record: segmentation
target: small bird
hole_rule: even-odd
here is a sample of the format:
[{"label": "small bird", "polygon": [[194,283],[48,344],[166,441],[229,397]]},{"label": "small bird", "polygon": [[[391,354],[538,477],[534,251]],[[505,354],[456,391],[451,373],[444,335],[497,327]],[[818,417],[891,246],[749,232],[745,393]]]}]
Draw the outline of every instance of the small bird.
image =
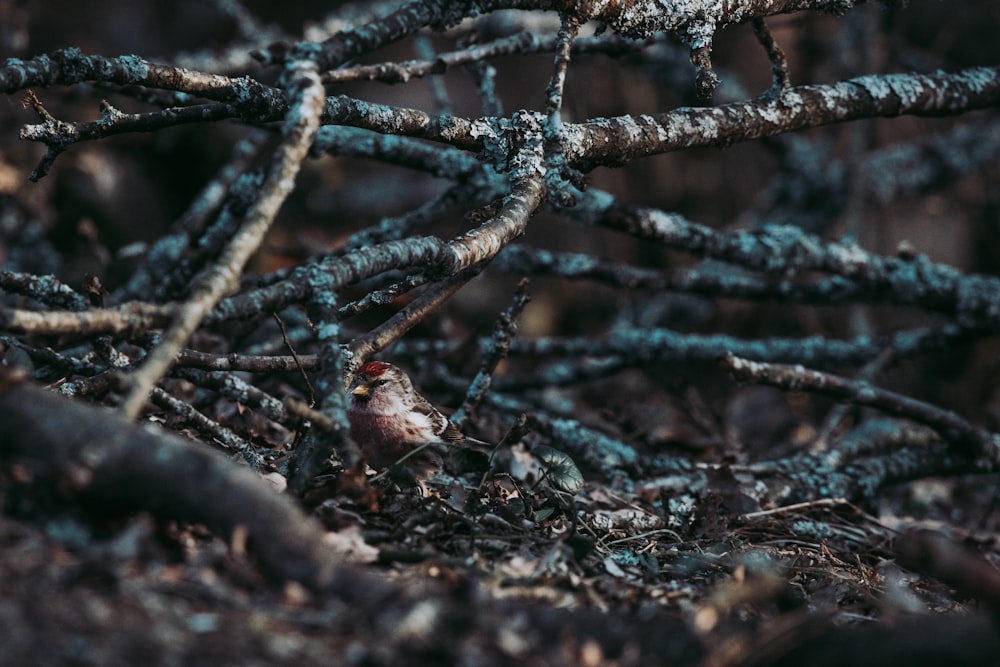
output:
[{"label": "small bird", "polygon": [[372,361],[363,365],[356,373],[350,386],[350,404],[347,412],[352,437],[364,454],[369,465],[376,469],[392,467],[402,458],[422,445],[429,445],[402,461],[401,465],[425,491],[424,482],[442,467],[446,444],[486,446],[483,442],[467,437],[424,397],[415,391],[409,377],[399,367],[380,361]]}]

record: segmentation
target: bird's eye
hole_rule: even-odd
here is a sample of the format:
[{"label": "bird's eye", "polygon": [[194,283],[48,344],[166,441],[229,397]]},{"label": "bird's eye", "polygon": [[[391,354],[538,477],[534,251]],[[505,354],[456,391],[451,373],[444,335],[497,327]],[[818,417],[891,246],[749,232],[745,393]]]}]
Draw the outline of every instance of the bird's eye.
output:
[{"label": "bird's eye", "polygon": [[381,379],[376,382],[377,387],[378,386],[382,386],[387,384],[388,382],[389,381],[385,379]]}]

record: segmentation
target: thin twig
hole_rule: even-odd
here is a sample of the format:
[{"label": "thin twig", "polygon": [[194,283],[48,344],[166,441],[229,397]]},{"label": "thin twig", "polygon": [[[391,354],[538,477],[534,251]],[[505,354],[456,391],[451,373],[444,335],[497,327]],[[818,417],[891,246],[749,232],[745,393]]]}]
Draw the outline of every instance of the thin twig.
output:
[{"label": "thin twig", "polygon": [[289,338],[283,321],[275,311],[272,315],[281,333],[283,342],[285,346],[289,351],[309,393],[309,407],[314,407],[316,402],[314,389],[302,361],[296,352]]},{"label": "thin twig", "polygon": [[523,278],[518,284],[513,301],[506,311],[497,320],[487,349],[477,374],[469,386],[463,403],[450,418],[453,423],[461,429],[469,418],[471,413],[482,400],[490,386],[493,374],[498,364],[507,356],[511,342],[517,331],[517,318],[530,299],[527,292],[528,280]]},{"label": "thin twig", "polygon": [[226,451],[239,453],[248,461],[253,469],[259,469],[262,464],[261,458],[253,449],[248,442],[229,429],[208,417],[190,405],[180,400],[158,387],[153,387],[150,397],[155,404],[177,415],[206,437],[207,442],[216,444]]},{"label": "thin twig", "polygon": [[[841,403],[833,406],[824,418],[818,430],[811,447],[814,452],[828,449],[830,439],[833,434],[847,416],[849,411],[849,404]],[[896,356],[892,348],[888,347],[861,368],[855,377],[855,381],[871,382],[886,368],[895,360]]]},{"label": "thin twig", "polygon": [[790,87],[790,80],[786,56],[775,40],[763,17],[755,17],[752,22],[754,32],[759,42],[764,48],[771,63],[772,73],[772,85],[765,94],[773,96],[779,96]]}]

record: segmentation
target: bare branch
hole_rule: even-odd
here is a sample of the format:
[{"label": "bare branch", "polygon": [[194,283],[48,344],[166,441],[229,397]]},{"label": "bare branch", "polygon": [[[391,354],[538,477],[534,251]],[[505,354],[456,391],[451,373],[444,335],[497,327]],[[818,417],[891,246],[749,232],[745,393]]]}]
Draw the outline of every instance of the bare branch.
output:
[{"label": "bare branch", "polygon": [[875,408],[892,415],[906,417],[930,426],[962,447],[974,447],[974,454],[993,460],[1000,460],[1000,437],[970,423],[953,412],[889,391],[873,387],[865,381],[854,381],[834,375],[806,369],[800,366],[792,366],[754,362],[726,353],[719,362],[741,380],[759,382],[794,391],[811,391],[851,401],[856,404]]},{"label": "bare branch", "polygon": [[930,262],[925,256],[893,258],[870,254],[851,240],[826,242],[793,226],[770,226],[760,230],[723,233],[689,222],[679,215],[622,204],[605,193],[591,190],[583,195],[582,205],[567,211],[574,219],[619,230],[642,238],[655,239],[666,246],[702,257],[709,257],[788,279],[809,271],[823,271],[839,275],[866,286],[871,292],[892,295],[893,302],[900,305],[912,305],[947,314],[966,326],[977,326],[991,330],[1000,326],[1000,314],[991,295],[1000,290],[1000,279],[983,275],[966,275],[951,267]]},{"label": "bare branch", "polygon": [[285,139],[274,155],[273,165],[262,187],[260,197],[248,213],[242,228],[211,271],[199,278],[200,288],[177,312],[160,345],[148,356],[140,370],[129,377],[130,390],[122,407],[126,415],[134,417],[139,413],[151,388],[166,371],[179,350],[224,294],[238,285],[239,276],[250,257],[258,248],[280,207],[293,188],[295,178],[318,130],[324,94],[315,71],[307,66],[292,68],[299,88],[294,95],[295,102],[284,129]]},{"label": "bare branch", "polygon": [[565,124],[565,154],[572,165],[582,168],[597,164],[620,165],[639,157],[696,147],[719,146],[835,123],[868,118],[907,115],[941,117],[1000,105],[1000,67],[975,67],[951,73],[929,74],[889,74],[860,77],[835,84],[800,86],[788,89],[778,98],[766,97],[713,107],[685,108],[661,114],[619,117],[577,125]]},{"label": "bare branch", "polygon": [[478,270],[471,269],[450,277],[434,285],[428,286],[422,294],[384,323],[365,334],[354,339],[349,346],[353,364],[358,365],[402,336],[441,306],[470,280],[478,274]]},{"label": "bare branch", "polygon": [[319,588],[330,581],[335,564],[322,540],[322,530],[287,498],[275,493],[245,468],[239,468],[205,447],[145,426],[133,425],[108,411],[74,402],[23,382],[0,393],[0,416],[6,428],[0,430],[0,453],[6,460],[29,460],[39,478],[105,512],[110,508],[118,512],[146,510],[158,516],[205,523],[222,536],[228,536],[239,526],[246,528],[263,570],[278,584],[291,579]]},{"label": "bare branch", "polygon": [[65,334],[69,333],[86,334],[98,333],[131,334],[161,327],[173,317],[175,309],[171,304],[162,306],[134,302],[130,302],[115,308],[93,309],[85,311],[60,311],[38,312],[0,306],[0,330],[18,332],[41,334]]}]

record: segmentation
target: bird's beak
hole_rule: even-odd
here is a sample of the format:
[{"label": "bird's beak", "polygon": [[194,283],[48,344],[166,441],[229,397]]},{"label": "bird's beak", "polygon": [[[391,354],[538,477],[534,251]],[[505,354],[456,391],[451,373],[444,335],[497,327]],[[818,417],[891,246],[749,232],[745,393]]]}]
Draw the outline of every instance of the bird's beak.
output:
[{"label": "bird's beak", "polygon": [[370,392],[368,387],[364,385],[360,385],[356,387],[351,391],[352,395],[360,396],[365,397],[363,396],[368,396]]}]

